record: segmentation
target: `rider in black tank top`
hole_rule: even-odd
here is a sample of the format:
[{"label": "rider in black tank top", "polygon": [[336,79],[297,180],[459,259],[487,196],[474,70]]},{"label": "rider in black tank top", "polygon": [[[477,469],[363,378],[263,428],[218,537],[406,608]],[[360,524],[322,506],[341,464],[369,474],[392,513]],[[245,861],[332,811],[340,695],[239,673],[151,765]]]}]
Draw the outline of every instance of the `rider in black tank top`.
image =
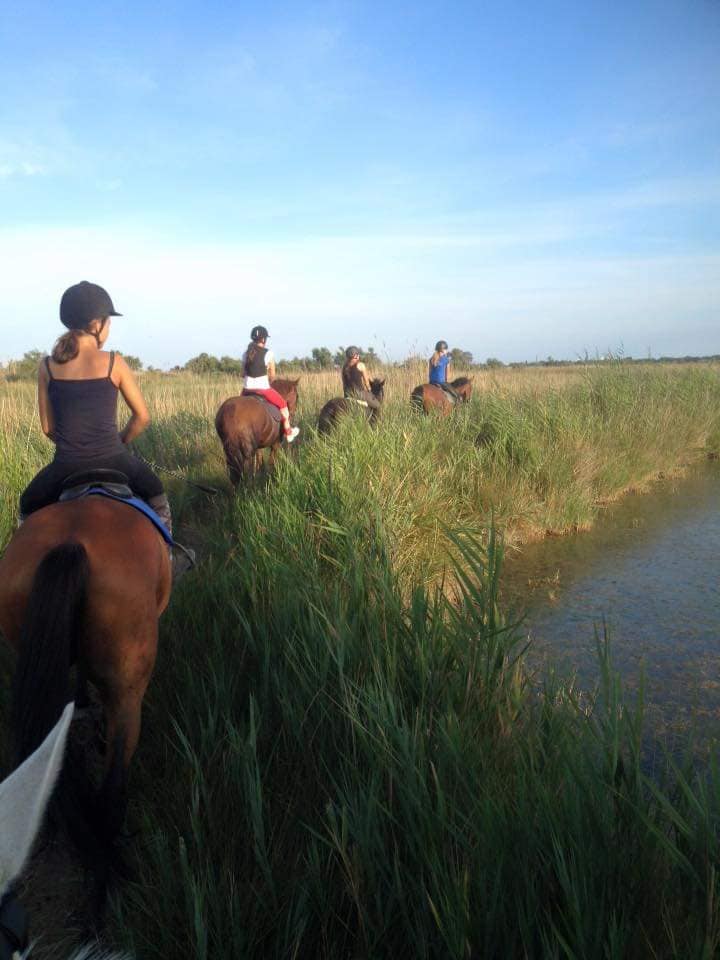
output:
[{"label": "rider in black tank top", "polygon": [[[66,476],[99,468],[116,470],[125,474],[133,491],[151,505],[170,528],[170,509],[161,482],[146,464],[130,453],[127,444],[142,432],[150,421],[146,406],[130,369],[122,358],[114,353],[106,354],[101,349],[108,335],[111,316],[118,316],[106,291],[97,285],[83,282],[66,290],[61,302],[61,320],[69,330],[56,344],[51,358],[45,358],[39,369],[38,390],[42,429],[55,444],[54,460],[38,473],[22,494],[20,504],[21,518],[58,500]],[[122,393],[133,414],[121,434],[118,430],[117,415],[118,392]],[[86,375],[66,377],[61,376],[65,364],[70,364],[67,371]],[[108,365],[103,369],[102,361],[106,355]]]},{"label": "rider in black tank top", "polygon": [[107,376],[103,378],[77,379],[57,379],[53,377],[48,358],[44,358],[49,379],[48,392],[54,423],[55,461],[66,463],[70,466],[75,462],[115,456],[126,452],[117,429],[117,407],[118,389],[111,377],[116,355],[113,350],[110,354]]},{"label": "rider in black tank top", "polygon": [[369,381],[365,367],[360,360],[360,352],[359,348],[352,346],[345,349],[346,359],[341,371],[343,386],[343,394],[345,398],[350,398],[364,401],[371,409],[380,409],[381,404],[369,388]]}]

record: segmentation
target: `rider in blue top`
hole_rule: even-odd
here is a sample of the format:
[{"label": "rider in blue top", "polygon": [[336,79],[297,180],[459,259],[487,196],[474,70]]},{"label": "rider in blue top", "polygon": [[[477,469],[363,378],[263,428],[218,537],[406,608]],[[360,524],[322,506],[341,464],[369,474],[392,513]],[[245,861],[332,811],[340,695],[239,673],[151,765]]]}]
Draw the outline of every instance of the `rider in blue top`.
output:
[{"label": "rider in blue top", "polygon": [[451,357],[449,353],[447,341],[441,340],[436,343],[434,352],[429,362],[429,380],[430,384],[440,387],[455,399],[457,399],[457,395],[448,382],[448,367],[451,362]]},{"label": "rider in blue top", "polygon": [[441,340],[436,343],[435,350],[429,362],[429,381],[431,384],[442,385],[447,382],[447,369],[451,359],[448,350],[448,345],[446,341]]}]

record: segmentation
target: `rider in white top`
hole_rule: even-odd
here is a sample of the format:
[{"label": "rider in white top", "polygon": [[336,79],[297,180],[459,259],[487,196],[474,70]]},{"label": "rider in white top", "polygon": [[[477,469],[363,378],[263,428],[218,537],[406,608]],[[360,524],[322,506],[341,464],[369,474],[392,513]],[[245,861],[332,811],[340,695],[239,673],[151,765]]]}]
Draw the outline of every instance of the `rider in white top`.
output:
[{"label": "rider in white top", "polygon": [[[259,376],[251,376],[246,372],[244,373],[243,383],[244,389],[253,390],[266,390],[270,389],[269,376],[267,370],[264,374]],[[274,368],[275,360],[272,350],[268,348],[265,353],[264,358],[266,368]],[[246,371],[246,366],[248,350],[246,350],[242,356],[243,370]]]},{"label": "rider in white top", "polygon": [[271,386],[271,380],[275,380],[275,361],[272,352],[266,345],[269,334],[265,327],[258,325],[251,330],[251,341],[243,356],[244,394],[250,393],[262,396],[280,411],[285,439],[291,444],[299,434],[299,428],[291,426],[289,412],[286,399]]}]

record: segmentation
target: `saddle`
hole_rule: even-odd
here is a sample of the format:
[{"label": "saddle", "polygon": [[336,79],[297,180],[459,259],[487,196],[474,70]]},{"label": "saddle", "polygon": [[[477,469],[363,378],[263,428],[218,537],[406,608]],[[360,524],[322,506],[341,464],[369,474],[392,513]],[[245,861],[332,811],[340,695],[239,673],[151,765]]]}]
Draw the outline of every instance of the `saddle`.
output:
[{"label": "saddle", "polygon": [[62,491],[59,497],[59,501],[64,501],[78,499],[89,494],[91,490],[101,489],[113,497],[123,499],[129,499],[134,496],[129,485],[127,476],[122,472],[99,468],[95,470],[75,473],[65,478],[62,485]]},{"label": "saddle", "polygon": [[244,390],[242,394],[243,397],[250,398],[264,405],[268,413],[273,420],[279,424],[283,421],[279,410],[275,405],[270,403],[266,398],[259,394],[249,391]]},{"label": "saddle", "polygon": [[434,383],[430,386],[438,386],[446,395],[448,400],[453,404],[457,404],[461,399],[458,393],[447,383]]},{"label": "saddle", "polygon": [[175,542],[157,513],[143,500],[135,495],[129,485],[127,476],[121,472],[102,468],[94,470],[72,474],[65,478],[59,498],[59,502],[75,500],[90,496],[102,496],[125,503],[142,513],[150,520],[171,547]]}]

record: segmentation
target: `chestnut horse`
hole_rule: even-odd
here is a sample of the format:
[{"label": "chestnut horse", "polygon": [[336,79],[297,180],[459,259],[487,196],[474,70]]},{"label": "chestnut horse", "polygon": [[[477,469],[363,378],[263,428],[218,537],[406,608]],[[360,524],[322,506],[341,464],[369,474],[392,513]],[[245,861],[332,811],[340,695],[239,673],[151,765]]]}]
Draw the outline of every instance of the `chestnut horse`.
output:
[{"label": "chestnut horse", "polygon": [[417,386],[411,393],[411,403],[426,414],[435,411],[446,417],[460,403],[468,403],[472,392],[472,378],[459,377],[448,384],[459,397],[459,401],[453,401],[452,397],[439,385],[427,383]]},{"label": "chestnut horse", "polygon": [[[354,410],[363,412],[371,425],[375,425],[381,410],[371,408],[361,400],[350,398],[333,398],[326,403],[320,411],[318,423],[318,431],[324,434],[329,432],[336,424],[338,417]],[[375,378],[370,381],[371,392],[381,404],[384,397],[384,386],[386,381]]]},{"label": "chestnut horse", "polygon": [[[274,419],[268,410],[268,404],[248,395],[241,395],[226,399],[218,410],[215,420],[215,428],[222,443],[231,482],[237,487],[242,475],[251,476],[260,468],[263,448],[270,448],[270,465],[273,464],[283,436],[282,424]],[[297,406],[299,378],[292,380],[275,379],[271,386],[286,399],[289,412],[293,416]]]},{"label": "chestnut horse", "polygon": [[158,618],[169,602],[172,569],[166,544],[147,518],[130,506],[101,496],[53,504],[31,514],[15,533],[0,561],[0,631],[17,653],[11,713],[14,762],[19,765],[40,745],[73,697],[70,691],[70,668],[76,663],[79,682],[91,681],[97,689],[104,713],[106,742],[105,769],[98,789],[93,788],[84,758],[77,748],[69,750],[58,785],[56,807],[85,863],[95,873],[99,903],[103,901],[110,870],[117,862],[116,842],[125,817],[127,770],[139,740],[142,702],[154,666],[158,641]]}]

